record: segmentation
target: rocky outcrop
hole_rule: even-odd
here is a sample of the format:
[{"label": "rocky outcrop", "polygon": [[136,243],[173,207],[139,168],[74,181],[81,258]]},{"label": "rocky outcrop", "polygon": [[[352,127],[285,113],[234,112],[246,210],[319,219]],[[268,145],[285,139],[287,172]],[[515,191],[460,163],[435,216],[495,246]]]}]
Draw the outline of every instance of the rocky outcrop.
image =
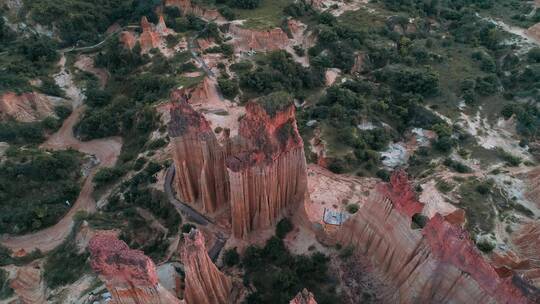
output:
[{"label": "rocky outcrop", "polygon": [[[176,170],[176,181],[178,194],[183,201],[192,204],[201,202],[203,211],[211,213],[228,204],[229,198],[229,187],[227,174],[225,168],[226,153],[219,144],[207,120],[187,103],[185,96],[176,95],[171,111],[171,121],[169,125],[169,135],[174,146],[173,154]],[[182,94],[180,91],[173,94]]]},{"label": "rocky outcrop", "polygon": [[246,107],[246,115],[240,123],[239,136],[247,142],[247,146],[251,148],[247,151],[233,155],[227,159],[227,164],[231,193],[231,213],[233,234],[240,238],[246,238],[250,231],[267,228],[273,225],[286,209],[303,200],[307,187],[306,164],[302,140],[297,129],[294,105],[290,105],[272,115],[259,104],[254,102],[249,102]]},{"label": "rocky outcrop", "polygon": [[165,6],[169,6],[178,7],[183,14],[186,15],[191,14],[199,17],[204,19],[208,21],[213,20],[224,20],[224,18],[219,14],[218,10],[214,9],[207,9],[194,4],[189,0],[165,0]]},{"label": "rocky outcrop", "polygon": [[190,233],[184,234],[185,244],[181,253],[183,264],[184,262],[186,276],[185,279],[185,299],[187,304],[223,304],[232,303],[231,298],[232,283],[230,278],[223,274],[212,262],[206,251],[204,237],[200,231],[193,229]]},{"label": "rocky outcrop", "polygon": [[294,106],[291,102],[278,109],[267,108],[256,102],[249,102],[246,107],[246,115],[239,121],[238,136],[230,138],[227,130],[223,130],[223,138],[218,142],[210,125],[203,115],[194,110],[188,102],[184,91],[178,91],[173,94],[173,105],[171,109],[171,121],[169,125],[169,135],[174,146],[173,156],[175,163],[178,194],[182,200],[195,206],[201,206],[204,212],[211,213],[226,206],[231,209],[230,219],[233,235],[239,238],[246,238],[252,230],[269,228],[291,207],[303,200],[307,189],[306,164],[302,140],[297,129]]},{"label": "rocky outcrop", "polygon": [[124,31],[120,33],[119,37],[120,41],[124,47],[130,50],[133,49],[138,41],[137,42],[137,38],[132,32],[126,31]]},{"label": "rocky outcrop", "polygon": [[353,217],[344,224],[338,236],[339,242],[344,245],[354,245],[357,254],[369,259],[383,279],[396,288],[388,296],[388,301],[404,303],[532,303],[533,300],[527,298],[528,292],[516,284],[517,277],[502,279],[493,268],[483,257],[469,238],[468,234],[460,226],[451,224],[438,214],[433,217],[422,230],[411,230],[411,215],[417,213],[419,206],[413,195],[415,191],[406,188],[405,174],[401,173],[393,177],[390,185],[381,186]]},{"label": "rocky outcrop", "polygon": [[522,264],[518,264],[510,265],[510,268],[515,269],[519,269],[527,279],[533,283],[538,288],[540,288],[540,222],[529,222],[522,226],[513,237],[513,241],[512,242],[518,255],[524,260]]},{"label": "rocky outcrop", "polygon": [[0,96],[0,120],[13,119],[22,122],[32,122],[41,120],[49,116],[54,115],[54,106],[50,99],[45,95],[33,92],[27,93],[17,94],[13,92],[7,92]]},{"label": "rocky outcrop", "polygon": [[537,23],[526,30],[526,34],[530,37],[538,42],[540,42],[540,23]]},{"label": "rocky outcrop", "polygon": [[364,71],[366,58],[366,54],[362,53],[360,53],[356,55],[354,64],[352,68],[351,69],[351,74],[357,73],[361,73]]},{"label": "rocky outcrop", "polygon": [[37,263],[35,263],[19,268],[17,271],[16,277],[10,282],[10,286],[18,296],[20,303],[27,304],[36,304],[47,303],[46,298],[46,290],[45,283],[42,276],[42,271]]},{"label": "rocky outcrop", "polygon": [[290,304],[317,304],[317,302],[316,302],[313,294],[306,289],[303,289],[302,291],[298,293],[296,297],[292,300],[291,299]]},{"label": "rocky outcrop", "polygon": [[109,234],[95,235],[89,243],[89,250],[91,254],[91,266],[105,283],[113,299],[114,303],[119,304],[157,304],[182,303],[177,298],[159,284],[155,265],[149,257],[145,256],[143,252],[138,250],[131,250],[125,242],[119,240],[114,236]]},{"label": "rocky outcrop", "polygon": [[141,20],[141,24],[142,32],[140,38],[141,52],[145,53],[149,51],[154,48],[158,47],[161,41],[159,32],[154,28],[154,25],[149,22],[144,15]]},{"label": "rocky outcrop", "polygon": [[231,24],[229,30],[230,34],[235,38],[231,41],[237,52],[244,51],[261,51],[263,52],[277,50],[286,48],[290,42],[286,33],[280,28],[276,28],[269,30],[264,30],[260,31],[242,28],[234,24]]}]

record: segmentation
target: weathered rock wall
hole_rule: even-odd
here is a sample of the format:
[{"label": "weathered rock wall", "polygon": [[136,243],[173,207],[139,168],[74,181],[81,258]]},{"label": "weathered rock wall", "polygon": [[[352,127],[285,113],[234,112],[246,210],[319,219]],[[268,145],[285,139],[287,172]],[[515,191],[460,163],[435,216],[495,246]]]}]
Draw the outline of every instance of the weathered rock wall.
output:
[{"label": "weathered rock wall", "polygon": [[206,9],[201,7],[194,4],[189,0],[165,0],[165,6],[169,6],[178,7],[184,15],[191,14],[199,17],[209,21],[212,20],[222,20],[223,18],[216,9]]},{"label": "weathered rock wall", "polygon": [[0,120],[13,119],[22,122],[32,122],[44,119],[49,116],[54,115],[54,106],[47,96],[35,92],[25,93],[19,95],[13,92],[7,92],[0,96]]},{"label": "weathered rock wall", "polygon": [[[513,285],[510,279],[504,280],[499,277],[491,265],[487,263],[471,241],[466,233],[460,226],[452,225],[439,215],[434,216],[422,230],[411,230],[411,218],[418,208],[417,200],[410,194],[412,190],[405,190],[403,181],[397,182],[402,176],[393,177],[393,183],[399,187],[381,187],[360,209],[355,215],[345,223],[338,234],[338,241],[344,245],[354,245],[357,254],[366,257],[370,260],[384,280],[396,288],[386,296],[388,301],[403,303],[529,303],[522,290]],[[403,197],[394,197],[398,193],[406,193]]]},{"label": "weathered rock wall", "polygon": [[39,266],[35,263],[20,268],[17,270],[16,277],[10,282],[10,286],[18,296],[20,303],[25,304],[42,304],[47,303],[46,298],[46,290],[45,283],[42,276],[42,272]]},{"label": "weathered rock wall", "polygon": [[226,304],[231,303],[231,294],[232,284],[231,279],[219,271],[219,270],[212,262],[206,251],[204,238],[199,230],[192,230],[190,233],[184,234],[185,243],[181,254],[183,263],[185,267],[186,278],[185,279],[185,299],[187,304]]},{"label": "weathered rock wall", "polygon": [[169,126],[169,135],[174,146],[173,157],[177,173],[175,177],[179,196],[185,202],[194,204],[200,200],[202,204],[203,211],[211,213],[222,207],[227,206],[229,199],[229,187],[227,173],[225,169],[225,151],[218,142],[209,124],[203,116],[195,111],[185,100],[178,99],[171,109],[171,122]]},{"label": "weathered rock wall", "polygon": [[115,236],[108,234],[104,234],[93,237],[89,244],[89,250],[91,254],[91,266],[105,283],[113,299],[114,303],[119,304],[169,304],[180,303],[182,302],[159,284],[155,265],[149,257],[145,256],[143,252],[138,250],[131,250],[125,242],[118,240]]},{"label": "weathered rock wall", "polygon": [[256,30],[242,28],[232,23],[228,31],[235,38],[231,41],[237,52],[242,51],[260,51],[264,52],[269,51],[283,49],[289,45],[290,41],[286,33],[280,28],[276,28],[269,30],[264,30],[260,31]]},{"label": "weathered rock wall", "polygon": [[246,141],[252,150],[230,156],[226,161],[228,171],[231,193],[231,213],[233,234],[240,238],[246,238],[251,231],[271,227],[289,207],[303,201],[307,188],[306,163],[303,146],[303,142],[297,130],[294,104],[276,112],[274,116],[268,115],[262,106],[254,102],[246,104],[246,115],[240,123],[239,136]]}]

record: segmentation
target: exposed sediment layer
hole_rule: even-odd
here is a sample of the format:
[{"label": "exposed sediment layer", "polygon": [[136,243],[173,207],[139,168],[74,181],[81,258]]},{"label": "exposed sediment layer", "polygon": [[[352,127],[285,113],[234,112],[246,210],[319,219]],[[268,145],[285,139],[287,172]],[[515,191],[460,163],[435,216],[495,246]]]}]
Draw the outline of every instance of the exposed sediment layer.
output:
[{"label": "exposed sediment layer", "polygon": [[521,283],[517,277],[501,279],[492,266],[485,260],[469,238],[468,234],[459,226],[451,224],[438,214],[433,217],[422,230],[411,230],[411,216],[417,211],[418,203],[415,198],[408,195],[396,198],[393,194],[410,193],[404,187],[402,182],[395,184],[400,178],[393,178],[393,184],[389,185],[386,191],[377,191],[360,209],[355,215],[344,224],[338,236],[339,242],[344,245],[353,245],[356,249],[356,253],[368,258],[385,280],[396,287],[386,297],[388,301],[406,303],[533,303],[533,299],[526,297],[530,295],[525,288],[520,288]]},{"label": "exposed sediment layer", "polygon": [[184,15],[191,14],[202,18],[206,20],[219,20],[223,19],[218,10],[214,9],[206,9],[200,6],[194,4],[189,0],[165,0],[165,6],[169,6],[178,7]]},{"label": "exposed sediment layer", "polygon": [[234,38],[232,41],[233,46],[235,47],[236,51],[269,51],[283,49],[289,45],[290,43],[288,36],[281,28],[276,28],[268,30],[255,30],[242,28],[234,24],[231,24],[229,31]]},{"label": "exposed sediment layer", "polygon": [[290,301],[290,304],[317,304],[317,302],[316,302],[313,294],[306,289],[303,289],[302,291],[298,293],[294,299]]},{"label": "exposed sediment layer", "polygon": [[169,126],[169,134],[174,145],[173,156],[177,173],[176,179],[178,194],[184,202],[194,204],[200,200],[202,204],[203,211],[211,213],[227,205],[229,198],[229,188],[228,179],[225,168],[225,152],[219,144],[209,124],[204,117],[178,96],[176,101],[171,109],[171,122]]},{"label": "exposed sediment layer", "polygon": [[180,304],[181,301],[159,284],[155,265],[149,257],[145,256],[143,252],[138,250],[131,250],[125,242],[119,240],[114,236],[110,234],[95,235],[89,243],[89,250],[91,254],[91,266],[104,282],[112,297],[115,304]]},{"label": "exposed sediment layer", "polygon": [[197,230],[193,229],[190,233],[184,234],[185,244],[182,250],[182,260],[185,267],[186,276],[185,283],[185,299],[187,304],[226,304],[231,303],[231,294],[232,284],[231,279],[219,271],[219,270],[213,263],[207,253],[205,246],[205,242],[201,232]]},{"label": "exposed sediment layer", "polygon": [[19,268],[17,271],[16,277],[10,282],[10,286],[18,296],[20,303],[27,304],[41,304],[47,303],[46,298],[46,290],[45,283],[42,276],[42,272],[39,266],[35,263]]},{"label": "exposed sediment layer", "polygon": [[230,207],[233,236],[246,239],[252,230],[268,228],[276,222],[291,206],[303,201],[307,187],[306,164],[302,140],[297,129],[294,105],[285,103],[284,107],[275,110],[270,116],[263,106],[255,102],[249,102],[246,106],[246,115],[240,119],[237,136],[229,138],[227,129],[222,131],[226,134],[219,143],[209,123],[202,114],[193,109],[183,91],[178,91],[172,94],[171,120],[169,127],[169,134],[174,147],[173,155],[177,172],[176,181],[179,196],[184,201],[202,209],[208,214],[224,207]]}]

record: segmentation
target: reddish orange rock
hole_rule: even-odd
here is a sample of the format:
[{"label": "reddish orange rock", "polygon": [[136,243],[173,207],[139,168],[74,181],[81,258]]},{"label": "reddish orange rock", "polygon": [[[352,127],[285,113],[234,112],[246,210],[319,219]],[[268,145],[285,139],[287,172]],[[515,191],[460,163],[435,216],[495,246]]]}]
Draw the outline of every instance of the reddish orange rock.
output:
[{"label": "reddish orange rock", "polygon": [[181,303],[180,300],[173,295],[159,284],[155,265],[149,257],[145,256],[143,252],[138,250],[131,250],[125,242],[119,240],[114,236],[110,234],[94,235],[89,244],[89,250],[91,254],[91,266],[105,283],[113,299],[114,303],[119,304],[150,304]]},{"label": "reddish orange rock", "polygon": [[125,48],[130,49],[130,50],[134,48],[137,42],[137,38],[134,35],[134,34],[128,31],[124,31],[122,32],[121,32],[119,37],[120,41]]},{"label": "reddish orange rock", "polygon": [[19,94],[12,92],[7,92],[0,96],[0,120],[13,119],[23,122],[32,122],[44,119],[49,116],[54,115],[54,109],[53,105],[47,96],[34,92]]},{"label": "reddish orange rock", "polygon": [[228,205],[229,197],[229,187],[227,173],[225,167],[225,152],[219,144],[208,122],[202,115],[194,110],[186,101],[185,96],[181,96],[182,92],[176,92],[175,101],[171,109],[171,121],[169,125],[169,135],[174,146],[173,157],[175,163],[176,175],[175,179],[179,196],[184,202],[194,204],[201,201],[203,211],[210,213]]},{"label": "reddish orange rock", "polygon": [[316,302],[313,294],[306,289],[304,289],[299,293],[298,293],[296,297],[292,300],[291,299],[290,304],[317,304],[317,302]]},{"label": "reddish orange rock", "polygon": [[17,271],[16,277],[10,282],[10,286],[18,296],[20,303],[25,304],[42,304],[47,303],[46,298],[46,290],[45,283],[42,276],[42,272],[37,262],[29,265],[21,267]]},{"label": "reddish orange rock", "polygon": [[390,185],[381,186],[359,210],[356,214],[346,221],[337,236],[339,242],[343,245],[353,245],[357,254],[369,259],[376,270],[389,285],[393,287],[393,291],[387,295],[385,301],[397,303],[535,303],[534,293],[520,278],[513,276],[507,279],[502,279],[492,266],[485,260],[461,226],[452,224],[437,213],[422,230],[411,229],[411,216],[421,210],[409,188],[404,175],[400,173],[392,178]]},{"label": "reddish orange rock", "polygon": [[269,30],[265,30],[261,31],[242,28],[236,25],[232,24],[229,29],[229,31],[234,38],[232,42],[237,51],[269,51],[283,49],[288,46],[290,42],[288,36],[281,28],[277,28]]},{"label": "reddish orange rock", "polygon": [[178,7],[184,15],[191,14],[200,17],[207,20],[225,20],[216,9],[206,9],[194,4],[193,4],[191,0],[165,0],[165,6],[169,6]]},{"label": "reddish orange rock", "polygon": [[158,47],[160,43],[160,38],[159,33],[154,30],[153,26],[144,15],[141,20],[141,27],[143,31],[140,37],[141,52],[145,53],[154,48]]},{"label": "reddish orange rock", "polygon": [[232,284],[230,278],[223,274],[219,270],[212,262],[205,247],[205,242],[201,232],[197,230],[193,229],[190,233],[184,234],[185,243],[181,254],[185,269],[186,276],[185,281],[185,299],[187,304],[226,304],[231,303],[231,294]]},{"label": "reddish orange rock", "polygon": [[246,238],[251,231],[268,228],[274,224],[284,212],[304,199],[307,187],[306,164],[302,140],[297,129],[294,105],[290,105],[269,115],[262,106],[254,102],[249,102],[246,106],[246,115],[240,123],[239,135],[252,149],[229,157],[226,162],[228,170],[231,192],[231,213],[233,234],[239,238]]},{"label": "reddish orange rock", "polygon": [[412,217],[415,213],[421,213],[424,205],[418,201],[416,197],[416,194],[409,181],[406,173],[402,170],[397,170],[391,177],[389,184],[382,184],[379,190],[382,193],[389,199],[398,210],[408,217]]}]

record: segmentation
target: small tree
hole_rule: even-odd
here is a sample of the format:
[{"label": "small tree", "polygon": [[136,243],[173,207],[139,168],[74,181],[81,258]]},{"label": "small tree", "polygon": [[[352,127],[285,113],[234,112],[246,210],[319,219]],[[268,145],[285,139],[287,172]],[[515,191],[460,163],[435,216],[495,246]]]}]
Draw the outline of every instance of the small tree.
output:
[{"label": "small tree", "polygon": [[281,239],[285,238],[285,237],[289,232],[293,230],[293,225],[291,221],[287,218],[285,218],[278,222],[278,223],[276,227],[276,236]]},{"label": "small tree", "polygon": [[239,263],[240,259],[240,257],[238,253],[237,252],[237,248],[235,247],[233,248],[231,248],[225,251],[223,259],[224,263],[228,266],[231,267]]}]

